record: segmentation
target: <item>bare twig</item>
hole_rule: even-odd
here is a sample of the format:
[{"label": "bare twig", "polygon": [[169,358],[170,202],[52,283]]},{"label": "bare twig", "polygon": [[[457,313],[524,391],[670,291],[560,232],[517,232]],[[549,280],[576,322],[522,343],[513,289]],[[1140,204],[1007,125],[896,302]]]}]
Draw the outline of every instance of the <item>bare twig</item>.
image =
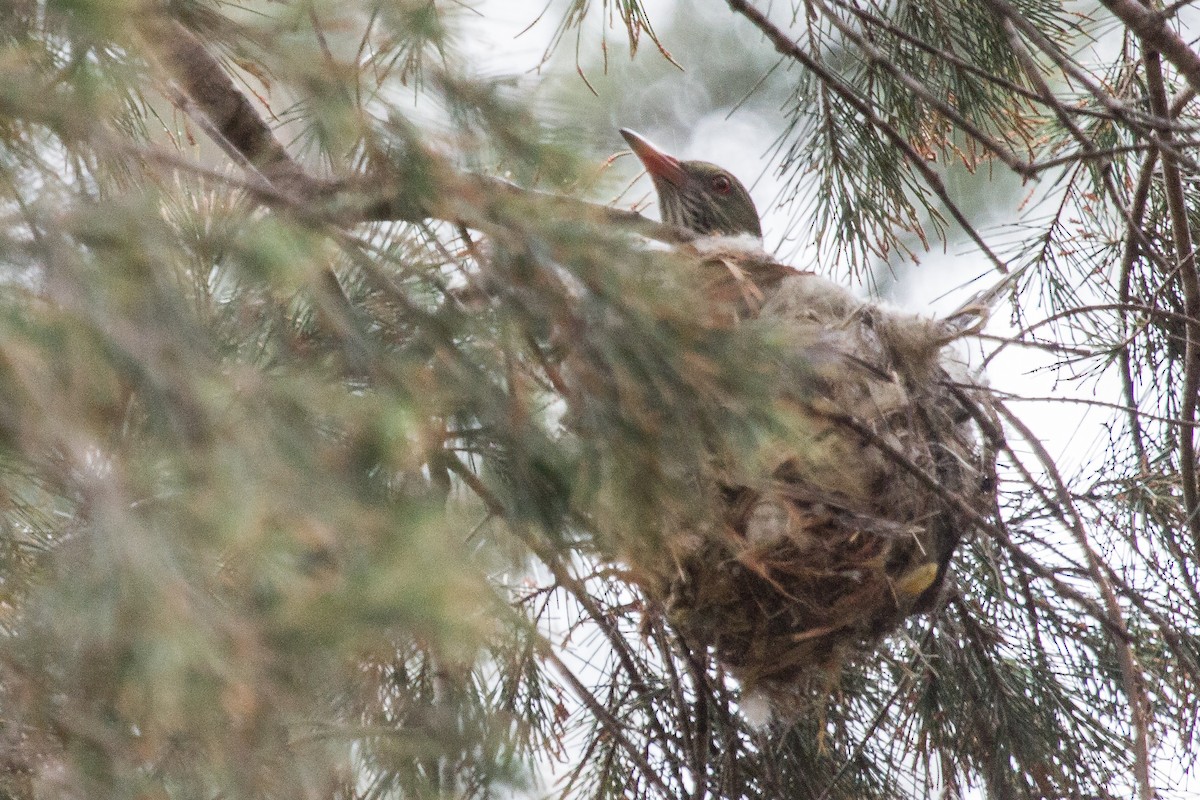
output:
[{"label": "bare twig", "polygon": [[1054,462],[1042,443],[1024,423],[997,400],[994,405],[1009,425],[1017,430],[1045,469],[1053,485],[1062,514],[1060,518],[1074,537],[1076,544],[1084,554],[1089,574],[1100,593],[1107,615],[1108,626],[1113,633],[1113,642],[1117,652],[1126,695],[1130,706],[1131,726],[1134,733],[1134,770],[1141,800],[1152,800],[1154,793],[1150,779],[1150,765],[1148,720],[1150,712],[1149,700],[1145,692],[1144,677],[1131,647],[1131,640],[1115,590],[1108,576],[1103,562],[1090,544],[1084,523]]}]

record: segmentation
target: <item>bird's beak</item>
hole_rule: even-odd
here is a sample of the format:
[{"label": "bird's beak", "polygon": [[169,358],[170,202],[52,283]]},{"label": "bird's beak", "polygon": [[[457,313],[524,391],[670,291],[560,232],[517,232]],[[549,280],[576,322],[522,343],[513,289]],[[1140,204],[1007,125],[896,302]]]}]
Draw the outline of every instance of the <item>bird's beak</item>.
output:
[{"label": "bird's beak", "polygon": [[653,179],[658,180],[664,180],[681,189],[686,181],[686,175],[678,159],[665,153],[653,145],[646,139],[630,129],[620,129],[621,134],[629,144],[633,152],[637,156]]}]

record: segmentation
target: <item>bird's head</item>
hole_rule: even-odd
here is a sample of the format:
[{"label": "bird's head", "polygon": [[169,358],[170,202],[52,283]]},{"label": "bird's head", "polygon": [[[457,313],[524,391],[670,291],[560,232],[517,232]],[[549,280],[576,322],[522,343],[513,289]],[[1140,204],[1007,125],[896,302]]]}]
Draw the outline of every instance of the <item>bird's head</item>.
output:
[{"label": "bird's head", "polygon": [[620,129],[621,133],[650,175],[656,189],[663,221],[704,235],[735,236],[749,234],[761,240],[762,234],[761,225],[755,205],[744,185],[729,172],[711,163],[700,161],[682,161],[660,150],[643,137],[628,129]]}]

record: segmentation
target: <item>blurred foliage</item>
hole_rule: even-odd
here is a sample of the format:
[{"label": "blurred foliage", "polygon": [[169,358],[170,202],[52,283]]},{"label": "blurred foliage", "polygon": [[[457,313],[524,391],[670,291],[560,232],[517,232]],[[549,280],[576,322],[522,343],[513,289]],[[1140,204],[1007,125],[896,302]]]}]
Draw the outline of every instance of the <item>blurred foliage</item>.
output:
[{"label": "blurred foliage", "polygon": [[[1006,29],[996,3],[832,0],[774,9],[769,17],[822,68],[817,72],[771,47],[744,14],[679,2],[660,24],[651,2],[551,2],[540,24],[560,53],[545,56],[546,90],[473,71],[479,48],[463,31],[496,6],[432,1],[0,0],[0,676],[0,797],[228,798],[591,797],[899,798],[979,789],[991,797],[1130,796],[1138,786],[1139,705],[1155,763],[1192,768],[1200,694],[1200,540],[1191,540],[1178,421],[1196,387],[1186,331],[1195,320],[1171,234],[1168,181],[1150,168],[1144,209],[1130,212],[1150,146],[1167,127],[1151,112],[1144,59],[1131,36],[1097,69],[1073,50],[1097,25],[1057,3],[1023,0],[1010,8],[1046,38]],[[697,463],[742,459],[779,426],[778,389],[805,372],[768,325],[712,326],[684,258],[569,205],[553,215],[524,196],[463,189],[459,167],[565,193],[620,191],[616,179],[595,180],[608,115],[696,122],[696,94],[720,113],[736,107],[779,126],[772,164],[795,218],[832,262],[859,268],[955,230],[929,179],[1002,169],[999,152],[1062,163],[1026,173],[1050,176],[1006,250],[1027,344],[1055,351],[1077,375],[1123,369],[1128,393],[1114,405],[1107,450],[1087,469],[1062,477],[1010,426],[994,529],[969,532],[944,603],[882,646],[799,688],[813,712],[755,731],[740,717],[738,687],[707,654],[686,644],[641,599],[615,555],[655,550],[664,513],[702,517],[711,505],[692,480]],[[214,145],[211,127],[165,70],[148,21],[170,18],[194,32],[306,170],[335,186],[397,178],[412,205],[473,212],[471,228],[437,217],[343,225],[319,206],[264,192],[260,175]],[[1061,73],[1059,46],[1103,88],[1086,93]],[[596,90],[620,95],[615,106],[583,103],[575,62]],[[1178,135],[1190,135],[1197,109],[1180,82]],[[681,88],[645,77],[678,72],[677,62],[706,76]],[[1122,659],[1123,647],[1137,656],[1136,692]],[[1120,619],[1102,606],[1105,585],[1114,586]],[[1185,181],[1197,177],[1180,144]]]}]

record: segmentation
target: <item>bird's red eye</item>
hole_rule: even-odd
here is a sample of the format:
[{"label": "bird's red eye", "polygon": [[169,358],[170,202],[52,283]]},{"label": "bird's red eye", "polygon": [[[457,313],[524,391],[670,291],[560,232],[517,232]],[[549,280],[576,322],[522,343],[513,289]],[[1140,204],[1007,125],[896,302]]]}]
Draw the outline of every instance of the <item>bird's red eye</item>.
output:
[{"label": "bird's red eye", "polygon": [[724,175],[716,175],[711,180],[711,188],[716,192],[723,195],[729,193],[732,187],[730,179]]}]

